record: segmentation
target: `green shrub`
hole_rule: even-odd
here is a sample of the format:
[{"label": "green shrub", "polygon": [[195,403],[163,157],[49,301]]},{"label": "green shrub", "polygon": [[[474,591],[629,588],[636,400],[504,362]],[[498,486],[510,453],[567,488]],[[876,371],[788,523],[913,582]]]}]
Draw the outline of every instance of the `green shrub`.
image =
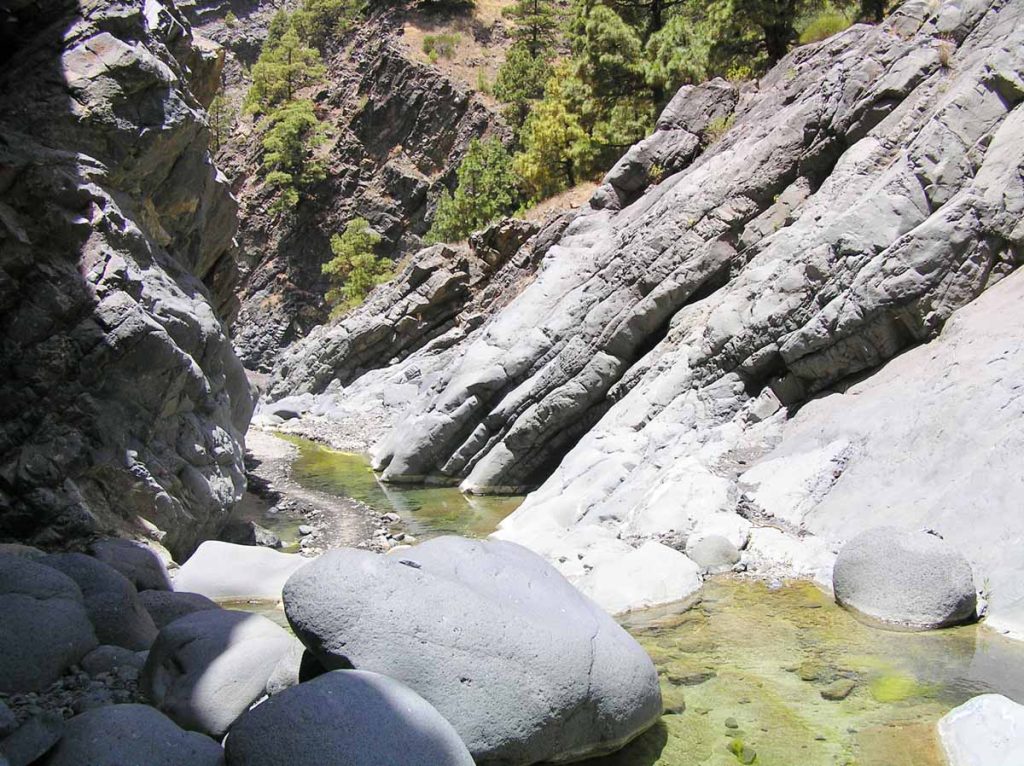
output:
[{"label": "green shrub", "polygon": [[514,211],[519,202],[519,180],[512,167],[512,157],[498,138],[482,140],[474,139],[470,144],[457,172],[458,184],[453,195],[445,190],[438,201],[432,225],[426,237],[428,242],[458,241],[495,220]]},{"label": "green shrub", "polygon": [[[275,107],[294,98],[298,90],[321,81],[326,71],[317,49],[306,46],[290,19],[286,18],[281,22],[285,26],[279,37],[269,34],[251,71],[252,82],[245,101],[246,113],[266,113]],[[278,16],[273,22],[278,24]]]},{"label": "green shrub", "polygon": [[427,55],[430,60],[435,63],[439,58],[450,59],[454,54],[455,49],[460,40],[460,35],[456,33],[425,34],[422,45],[423,52]]},{"label": "green shrub", "polygon": [[238,23],[238,19],[236,15],[233,11],[229,10],[225,16],[224,21],[225,25],[229,28],[234,28]]},{"label": "green shrub", "polygon": [[724,117],[716,118],[710,121],[704,131],[704,137],[707,143],[710,144],[715,142],[725,135],[735,122],[735,114]]},{"label": "green shrub", "polygon": [[393,277],[392,263],[388,259],[375,256],[374,250],[381,240],[381,236],[373,230],[364,218],[356,218],[349,222],[343,232],[332,236],[331,247],[333,258],[322,266],[322,273],[328,277],[331,287],[325,295],[325,300],[332,309],[330,317],[335,318],[360,305],[374,287]]},{"label": "green shrub", "polygon": [[799,43],[803,45],[818,42],[826,39],[847,29],[854,22],[847,14],[831,8],[827,8],[812,16],[800,34]]}]

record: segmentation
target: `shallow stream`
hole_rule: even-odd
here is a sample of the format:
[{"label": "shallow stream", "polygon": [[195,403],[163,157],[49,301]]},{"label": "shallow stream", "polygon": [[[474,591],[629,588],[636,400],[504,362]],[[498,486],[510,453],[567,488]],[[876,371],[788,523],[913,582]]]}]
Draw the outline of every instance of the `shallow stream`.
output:
[{"label": "shallow stream", "polygon": [[[732,766],[749,762],[763,766],[944,766],[934,729],[938,718],[973,695],[995,691],[1024,703],[1024,643],[1007,640],[977,625],[924,633],[891,632],[866,625],[835,605],[831,597],[809,583],[795,582],[772,588],[759,580],[724,577],[707,581],[695,606],[633,613],[621,622],[644,645],[658,668],[667,712],[657,726],[615,755],[587,762],[594,766]],[[522,498],[467,497],[454,488],[392,487],[379,484],[364,457],[336,452],[307,441],[288,439],[300,447],[292,476],[310,488],[360,500],[378,510],[398,512],[409,531],[421,539],[446,533],[483,537],[520,504]]]}]

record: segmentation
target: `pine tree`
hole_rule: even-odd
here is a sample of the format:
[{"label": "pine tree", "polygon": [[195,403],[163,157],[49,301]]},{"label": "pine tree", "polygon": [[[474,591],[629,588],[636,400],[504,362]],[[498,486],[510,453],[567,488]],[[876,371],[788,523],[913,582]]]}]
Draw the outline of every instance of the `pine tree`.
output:
[{"label": "pine tree", "polygon": [[460,240],[497,219],[514,211],[519,201],[519,179],[512,168],[512,157],[498,138],[483,140],[473,138],[457,171],[458,184],[453,195],[444,190],[439,200],[432,225],[426,237],[429,242]]},{"label": "pine tree", "polygon": [[275,107],[294,98],[298,90],[322,80],[325,70],[318,51],[303,43],[295,26],[288,22],[287,28],[282,32],[279,39],[273,40],[269,35],[251,72],[252,83],[245,102],[246,111],[250,113],[266,113]]},{"label": "pine tree", "polygon": [[297,204],[301,189],[325,178],[325,169],[322,162],[315,157],[315,150],[326,141],[327,131],[317,117],[311,100],[289,101],[278,107],[260,123],[260,127],[264,134],[262,144],[264,150],[263,167],[267,174],[265,180],[267,186],[278,191],[279,195],[271,207],[274,212],[283,212]]},{"label": "pine tree", "polygon": [[343,232],[332,236],[331,247],[333,258],[322,266],[322,273],[327,276],[331,286],[324,298],[332,310],[332,318],[340,315],[360,304],[374,287],[390,279],[393,274],[392,263],[385,258],[377,257],[374,252],[382,237],[371,228],[367,220],[358,217],[349,222]]},{"label": "pine tree", "polygon": [[543,97],[545,84],[552,74],[551,66],[543,56],[532,56],[526,45],[517,42],[509,50],[498,72],[493,89],[494,96],[505,104],[503,115],[517,135],[530,111],[532,103]]},{"label": "pine tree", "polygon": [[549,81],[544,98],[536,104],[524,124],[521,135],[522,150],[514,157],[513,168],[523,180],[531,202],[538,202],[573,186],[592,171],[595,157],[595,149],[591,136],[582,124],[578,104],[572,103],[572,77],[565,67],[561,67]]},{"label": "pine tree", "polygon": [[515,27],[513,35],[516,40],[524,45],[532,58],[546,55],[553,45],[559,24],[552,0],[517,0],[504,11],[503,15],[513,20]]},{"label": "pine tree", "polygon": [[237,113],[236,109],[227,99],[222,92],[218,92],[212,101],[207,111],[211,138],[211,145],[215,153],[220,150],[234,129]]}]

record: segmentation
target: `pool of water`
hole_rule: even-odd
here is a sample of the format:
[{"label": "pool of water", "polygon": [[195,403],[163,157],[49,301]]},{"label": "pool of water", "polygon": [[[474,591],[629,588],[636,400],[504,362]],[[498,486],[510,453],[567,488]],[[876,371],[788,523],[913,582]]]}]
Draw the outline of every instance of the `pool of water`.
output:
[{"label": "pool of water", "polygon": [[[935,734],[935,723],[949,710],[977,694],[995,691],[1024,703],[1024,645],[1001,637],[977,625],[920,633],[886,631],[859,621],[812,584],[795,582],[776,589],[753,579],[721,577],[706,582],[696,605],[633,613],[621,621],[652,656],[658,670],[667,712],[655,727],[615,755],[586,762],[591,766],[733,766],[747,762],[763,766],[945,766]],[[334,451],[312,442],[288,437],[299,449],[293,476],[304,485],[328,493],[355,498],[382,512],[397,511],[410,531],[421,539],[447,533],[483,537],[520,504],[522,497],[467,497],[454,488],[390,486],[379,483],[364,457]]]},{"label": "pool of water", "polygon": [[773,590],[760,581],[720,578],[706,582],[698,605],[677,614],[653,612],[631,614],[623,623],[649,652],[658,669],[667,712],[653,729],[616,755],[588,762],[592,766],[688,766],[692,764],[727,766],[748,762],[770,766],[945,766],[935,734],[935,724],[946,712],[975,695],[995,691],[1024,702],[1024,646],[976,625],[921,633],[886,631],[860,622],[812,584],[792,583]]},{"label": "pool of water", "polygon": [[314,442],[289,435],[280,436],[298,447],[298,455],[293,465],[293,478],[304,486],[334,495],[351,497],[382,513],[392,511],[399,514],[406,529],[420,540],[444,534],[457,534],[470,537],[482,537],[494,531],[499,522],[515,510],[523,500],[523,496],[471,496],[463,494],[455,487],[428,487],[384,484],[378,480],[365,456],[332,450]]}]

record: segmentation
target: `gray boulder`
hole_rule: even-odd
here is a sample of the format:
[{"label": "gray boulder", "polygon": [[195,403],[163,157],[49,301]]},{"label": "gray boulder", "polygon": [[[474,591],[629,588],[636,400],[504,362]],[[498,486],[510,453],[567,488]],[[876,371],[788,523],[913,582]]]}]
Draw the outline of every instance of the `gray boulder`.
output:
[{"label": "gray boulder", "polygon": [[11,733],[17,728],[17,719],[14,713],[3,700],[0,700],[0,738],[4,738]]},{"label": "gray boulder", "polygon": [[152,590],[139,593],[139,600],[150,615],[157,628],[160,629],[182,616],[199,611],[222,608],[217,604],[202,594],[179,591],[161,591]]},{"label": "gray boulder", "polygon": [[143,666],[146,658],[140,656],[143,652],[135,652],[118,646],[108,645],[101,645],[85,656],[80,663],[82,670],[93,676],[105,673],[111,673],[120,668],[133,668],[140,671]]},{"label": "gray boulder", "polygon": [[86,610],[82,593],[73,580],[54,569],[23,556],[0,556],[0,613],[3,617],[0,627],[0,692],[7,693],[41,690],[57,679],[66,668],[77,662],[97,645],[95,633]]},{"label": "gray boulder", "polygon": [[713,574],[731,571],[734,565],[740,561],[740,552],[732,542],[720,535],[710,535],[699,537],[693,541],[687,540],[686,555],[696,563],[704,572]]},{"label": "gray boulder", "polygon": [[322,766],[326,764],[344,764],[348,766],[379,766],[383,764],[401,764],[405,766],[473,766],[473,759],[451,724],[421,696],[392,678],[369,672],[339,670],[286,690],[241,716],[231,729],[226,746],[227,763],[233,766]]},{"label": "gray boulder", "polygon": [[64,730],[65,724],[61,714],[52,711],[31,717],[11,734],[0,742],[0,754],[6,758],[11,766],[27,766],[38,762],[60,739]]},{"label": "gray boulder", "polygon": [[97,559],[78,553],[49,555],[41,562],[62,572],[76,582],[83,594],[86,608],[100,642],[114,645],[137,651],[148,649],[157,635],[157,629],[150,616],[139,600],[136,589],[123,575]]},{"label": "gray boulder", "polygon": [[537,555],[513,543],[443,537],[422,544],[400,556],[384,557],[353,549],[330,551],[292,576],[284,588],[285,611],[296,634],[327,669],[352,667],[382,673],[406,684],[434,706],[456,728],[478,764],[519,764],[576,759],[615,750],[654,723],[662,711],[656,672],[648,656],[626,632]]},{"label": "gray boulder", "polygon": [[168,571],[164,561],[156,551],[144,543],[121,539],[105,539],[93,543],[90,547],[91,555],[116,570],[129,580],[140,591],[151,590],[168,591],[172,589]]},{"label": "gray boulder", "polygon": [[272,696],[294,686],[323,674],[325,670],[316,658],[301,642],[294,640],[291,646],[278,662],[267,681],[266,693]]},{"label": "gray boulder", "polygon": [[984,694],[974,697],[950,712],[938,722],[938,732],[949,766],[1019,766],[1024,752],[1024,706],[998,694]]},{"label": "gray boulder", "polygon": [[292,639],[284,629],[262,616],[232,610],[204,610],[181,617],[162,629],[148,656],[140,681],[140,687],[153,704],[181,726],[220,738],[236,718],[265,693],[268,678],[292,644]]},{"label": "gray boulder", "polygon": [[183,730],[154,708],[138,704],[120,704],[95,708],[73,718],[66,725],[63,737],[42,763],[42,766],[223,766],[223,751],[217,743],[205,736]]},{"label": "gray boulder", "polygon": [[278,549],[283,546],[281,539],[274,533],[251,520],[235,520],[228,523],[220,533],[219,539],[225,542],[242,545],[259,546]]},{"label": "gray boulder", "polygon": [[882,622],[917,628],[936,628],[964,622],[976,616],[976,594],[970,562],[953,547],[935,535],[920,531],[908,531],[890,527],[878,527],[866,531],[852,539],[841,549],[833,571],[833,586],[837,603]]}]

